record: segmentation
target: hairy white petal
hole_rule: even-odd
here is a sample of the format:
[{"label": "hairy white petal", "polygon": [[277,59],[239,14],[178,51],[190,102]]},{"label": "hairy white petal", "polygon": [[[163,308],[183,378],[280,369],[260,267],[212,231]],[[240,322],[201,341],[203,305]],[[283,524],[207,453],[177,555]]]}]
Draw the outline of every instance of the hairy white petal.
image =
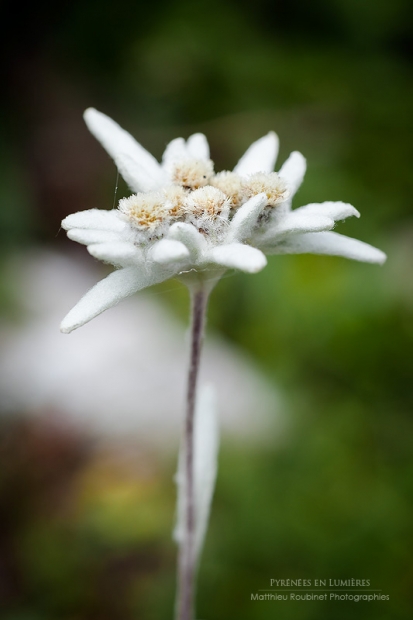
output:
[{"label": "hairy white petal", "polygon": [[238,241],[242,241],[249,238],[254,227],[256,226],[258,218],[267,202],[266,194],[262,193],[253,197],[237,210],[230,224],[229,231],[226,240],[227,242]]},{"label": "hairy white petal", "polygon": [[328,201],[321,203],[312,203],[301,207],[293,211],[294,215],[299,213],[309,215],[321,215],[329,217],[337,221],[342,220],[348,217],[353,216],[360,217],[360,213],[350,204],[339,201]]},{"label": "hairy white petal", "polygon": [[331,229],[334,225],[334,219],[325,215],[319,214],[312,214],[292,212],[292,213],[287,214],[277,228],[277,235],[282,236],[288,234],[292,234],[300,232],[319,232]]},{"label": "hairy white petal", "polygon": [[169,143],[166,148],[163,154],[162,159],[162,163],[164,167],[168,168],[168,169],[181,160],[187,160],[190,156],[187,149],[187,146],[183,138],[176,138]]},{"label": "hairy white petal", "polygon": [[114,121],[107,116],[90,107],[84,114],[84,119],[90,131],[99,141],[115,162],[121,174],[132,190],[136,192],[152,190],[162,185],[163,174],[160,166],[154,157],[135,140],[129,133],[124,130]]},{"label": "hairy white petal", "polygon": [[278,222],[266,230],[262,234],[254,236],[254,244],[260,247],[264,247],[271,246],[279,242],[287,236],[299,233],[328,231],[334,227],[334,219],[323,215],[303,213],[299,209],[295,211],[289,212]]},{"label": "hairy white petal", "polygon": [[101,243],[89,245],[87,249],[90,254],[96,258],[116,266],[124,266],[134,265],[137,267],[144,264],[144,254],[141,248],[136,247],[133,243],[120,241],[119,242]]},{"label": "hairy white petal", "polygon": [[252,144],[241,158],[234,169],[234,172],[242,176],[248,175],[257,172],[263,172],[268,173],[273,171],[278,152],[279,143],[278,136],[273,132],[269,132],[268,134]]},{"label": "hairy white petal", "polygon": [[189,250],[184,244],[179,241],[168,239],[162,239],[154,244],[150,251],[150,258],[156,262],[162,264],[166,264],[172,262],[181,261],[189,257]]},{"label": "hairy white petal", "polygon": [[197,133],[190,136],[187,141],[187,149],[190,156],[196,159],[209,160],[210,152],[208,142],[204,134],[200,133]]},{"label": "hairy white petal", "polygon": [[321,232],[319,233],[308,233],[295,235],[275,246],[267,253],[276,254],[300,254],[304,253],[321,254],[346,257],[347,258],[364,262],[383,264],[387,257],[382,251],[364,242],[333,232]]},{"label": "hairy white petal", "polygon": [[146,274],[144,270],[140,271],[133,267],[129,267],[112,273],[104,279],[99,282],[83,296],[80,300],[62,321],[60,328],[63,333],[69,333],[75,329],[83,325],[107,309],[115,305],[123,299],[129,296],[138,290],[152,283],[150,277]]},{"label": "hairy white petal", "polygon": [[[207,527],[216,478],[219,441],[219,427],[215,392],[211,386],[202,386],[197,402],[194,423],[194,492],[195,514],[195,537],[194,560],[198,564]],[[184,469],[185,455],[183,448],[181,447],[176,478],[178,489],[177,512],[177,520],[173,538],[181,545],[185,543],[186,489],[186,482]]]},{"label": "hairy white petal", "polygon": [[294,150],[284,163],[278,173],[286,182],[290,191],[289,199],[290,201],[297,191],[303,180],[306,170],[306,160],[300,152]]},{"label": "hairy white petal", "polygon": [[125,221],[123,221],[118,210],[115,209],[108,211],[100,209],[91,209],[71,214],[62,221],[62,227],[67,230],[72,228],[89,229],[115,231],[121,231],[125,229],[127,225]]},{"label": "hairy white petal", "polygon": [[116,242],[122,240],[122,235],[118,232],[107,230],[85,229],[87,228],[77,229],[79,228],[74,228],[67,231],[67,236],[72,240],[85,245],[100,243],[112,242]]},{"label": "hairy white petal", "polygon": [[267,262],[265,255],[259,250],[250,246],[239,243],[233,243],[217,246],[209,251],[207,258],[220,265],[230,268],[234,268],[249,273],[255,273],[260,271],[266,266]]},{"label": "hairy white petal", "polygon": [[191,224],[181,222],[177,222],[170,227],[167,238],[179,241],[185,245],[188,249],[192,258],[195,260],[206,250],[207,243],[203,235]]}]

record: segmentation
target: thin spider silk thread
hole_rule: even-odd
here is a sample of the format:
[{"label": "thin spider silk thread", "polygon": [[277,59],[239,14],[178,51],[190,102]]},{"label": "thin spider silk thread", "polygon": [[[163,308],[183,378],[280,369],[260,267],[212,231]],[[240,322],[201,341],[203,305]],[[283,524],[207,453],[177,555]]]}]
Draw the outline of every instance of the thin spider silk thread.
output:
[{"label": "thin spider silk thread", "polygon": [[119,182],[119,171],[117,168],[117,173],[116,178],[114,195],[112,207],[112,211],[115,207],[117,194]]}]

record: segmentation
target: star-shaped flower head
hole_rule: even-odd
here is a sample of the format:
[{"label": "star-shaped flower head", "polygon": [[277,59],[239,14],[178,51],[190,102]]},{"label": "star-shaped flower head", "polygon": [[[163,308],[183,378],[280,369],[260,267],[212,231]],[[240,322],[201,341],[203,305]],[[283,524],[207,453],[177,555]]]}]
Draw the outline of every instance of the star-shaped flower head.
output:
[{"label": "star-shaped flower head", "polygon": [[264,268],[267,262],[265,254],[307,253],[337,255],[361,261],[381,264],[387,259],[383,252],[363,242],[332,232],[335,222],[360,213],[353,206],[342,202],[314,203],[292,210],[291,202],[304,177],[306,166],[304,157],[298,152],[293,152],[277,173],[273,171],[278,151],[278,137],[272,132],[252,144],[232,171],[215,173],[206,138],[201,134],[194,134],[186,141],[179,137],[168,144],[160,163],[113,120],[92,108],[85,112],[86,125],[114,160],[120,172],[134,193],[120,201],[118,207],[110,211],[93,209],[68,215],[62,223],[70,239],[86,245],[91,255],[116,267],[115,271],[94,286],[67,315],[61,325],[62,332],[70,332],[137,291],[175,276],[190,286],[212,286],[228,268],[254,273]]}]

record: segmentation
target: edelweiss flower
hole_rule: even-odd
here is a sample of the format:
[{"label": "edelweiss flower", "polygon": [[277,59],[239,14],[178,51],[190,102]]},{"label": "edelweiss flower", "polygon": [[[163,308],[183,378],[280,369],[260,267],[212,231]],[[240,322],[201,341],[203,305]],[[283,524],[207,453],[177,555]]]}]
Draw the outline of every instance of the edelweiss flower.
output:
[{"label": "edelweiss flower", "polygon": [[382,264],[386,258],[383,252],[363,242],[332,232],[335,222],[360,213],[354,207],[344,202],[314,203],[292,210],[291,202],[303,179],[306,166],[304,157],[298,152],[293,152],[277,173],[273,171],[278,149],[278,139],[272,132],[251,145],[232,172],[214,173],[207,140],[203,134],[194,134],[186,142],[181,138],[173,140],[166,148],[161,164],[113,120],[93,109],[85,111],[85,120],[90,130],[113,158],[121,174],[135,194],[121,200],[118,208],[110,211],[93,209],[69,215],[62,223],[70,239],[86,245],[91,255],[118,268],[89,291],[67,315],[61,325],[61,331],[69,333],[136,291],[173,277],[179,278],[189,286],[202,286],[211,288],[227,269],[236,269],[253,274],[264,268],[267,262],[265,254],[307,253],[337,255],[360,261]]}]

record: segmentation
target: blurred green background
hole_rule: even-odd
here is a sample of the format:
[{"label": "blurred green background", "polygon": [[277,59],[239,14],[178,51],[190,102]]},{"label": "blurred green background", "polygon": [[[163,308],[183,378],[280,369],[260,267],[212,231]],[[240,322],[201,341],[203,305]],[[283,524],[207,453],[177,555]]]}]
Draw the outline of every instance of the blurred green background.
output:
[{"label": "blurred green background", "polygon": [[[89,105],[111,115],[159,158],[168,139],[201,130],[208,136],[216,169],[230,169],[251,142],[274,128],[281,140],[280,163],[295,149],[306,155],[309,169],[294,206],[331,199],[351,202],[361,211],[362,220],[340,224],[338,231],[374,244],[389,253],[383,268],[330,257],[300,256],[272,257],[266,270],[255,276],[237,274],[222,281],[212,296],[208,326],[246,349],[283,394],[288,412],[288,432],[261,447],[224,442],[212,517],[199,580],[198,617],[213,620],[237,620],[407,619],[413,616],[413,466],[412,443],[413,245],[412,178],[413,80],[412,4],[407,0],[170,1],[94,0],[30,3],[24,8],[7,0],[2,3],[2,93],[0,131],[0,188],[1,266],[14,253],[31,245],[79,253],[58,232],[62,216],[89,207],[111,208],[116,175],[114,166],[83,126],[82,112]],[[4,620],[165,620],[173,615],[175,551],[170,535],[174,511],[173,458],[151,454],[124,462],[125,447],[117,444],[96,451],[89,438],[25,416],[2,417],[0,454],[0,596]],[[370,579],[372,586],[391,596],[387,603],[313,602],[297,603],[251,602],[250,593],[269,586],[270,578]],[[188,303],[183,289],[160,289],[159,300],[185,321]],[[18,313],[9,280],[0,276],[0,309],[6,317]],[[121,183],[118,197],[128,192]]]}]

